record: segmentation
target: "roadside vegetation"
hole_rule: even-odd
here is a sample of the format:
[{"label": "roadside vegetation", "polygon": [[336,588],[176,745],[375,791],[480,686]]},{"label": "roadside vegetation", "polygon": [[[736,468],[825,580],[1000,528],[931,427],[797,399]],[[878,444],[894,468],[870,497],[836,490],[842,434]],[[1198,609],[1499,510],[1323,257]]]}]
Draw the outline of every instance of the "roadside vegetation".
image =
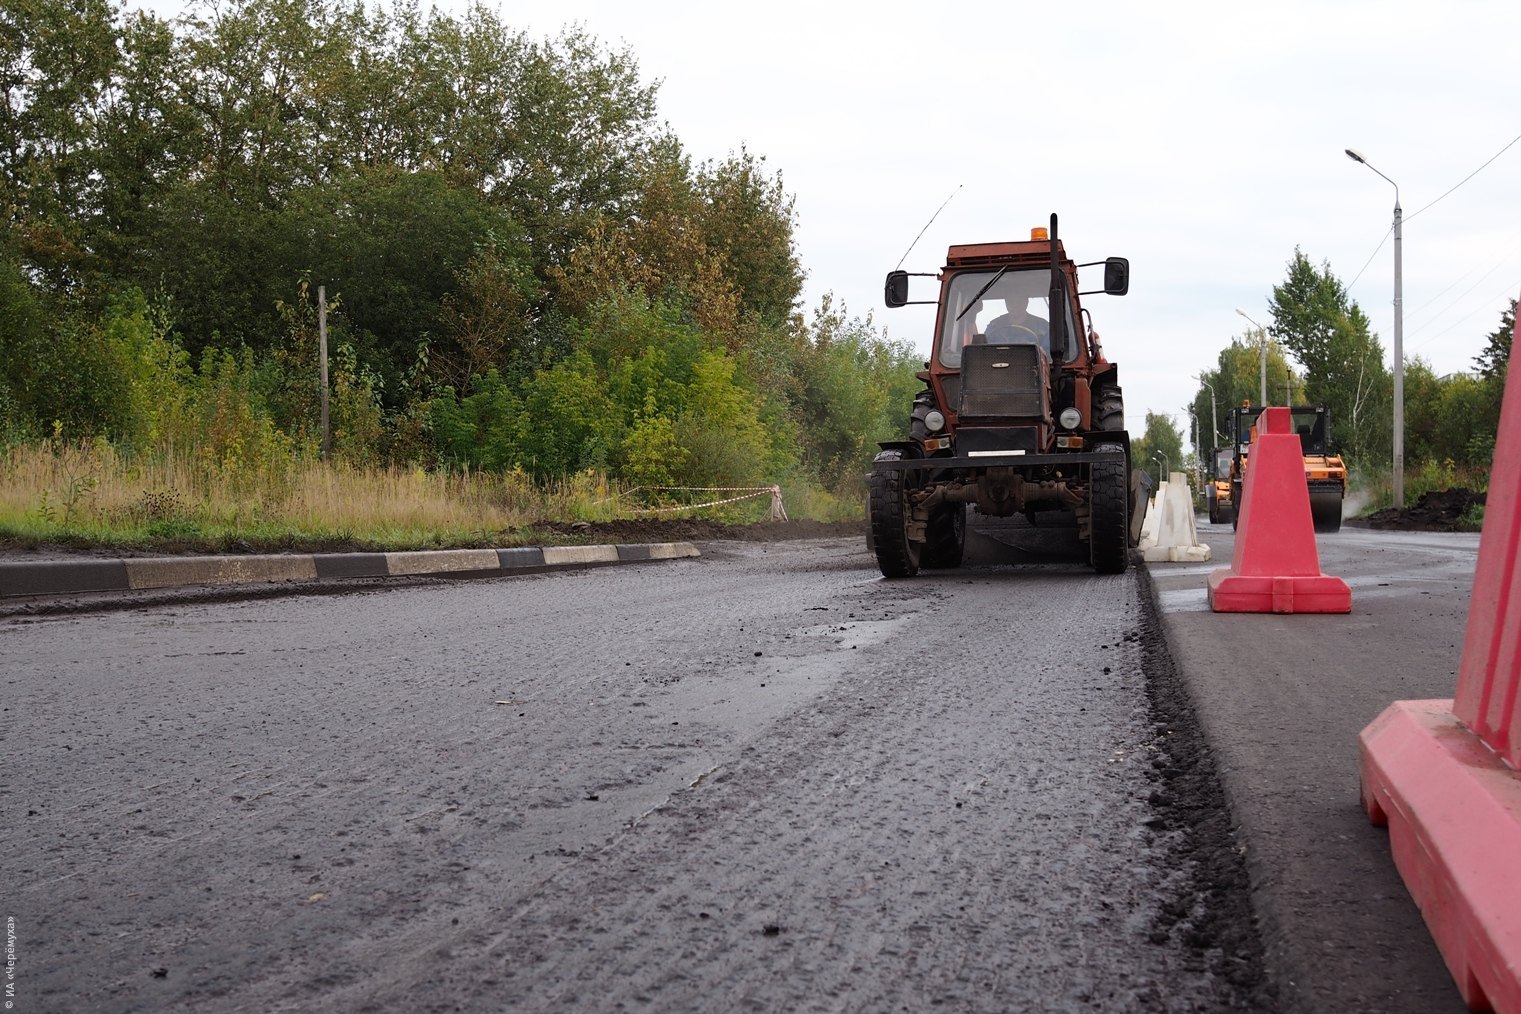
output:
[{"label": "roadside vegetation", "polygon": [[[915,353],[828,298],[805,312],[792,197],[762,155],[743,149],[701,162],[656,117],[657,93],[632,56],[572,28],[551,39],[530,38],[481,6],[458,19],[405,2],[386,8],[336,0],[232,0],[172,23],[96,0],[17,0],[0,8],[0,211],[0,538],[217,545],[315,538],[390,546],[508,542],[537,520],[600,519],[723,497],[698,490],[780,486],[790,515],[825,520],[857,516],[874,442],[896,435],[917,385]],[[717,507],[706,515],[733,522],[767,516],[767,497]],[[323,431],[319,334],[328,345],[328,429]]]}]

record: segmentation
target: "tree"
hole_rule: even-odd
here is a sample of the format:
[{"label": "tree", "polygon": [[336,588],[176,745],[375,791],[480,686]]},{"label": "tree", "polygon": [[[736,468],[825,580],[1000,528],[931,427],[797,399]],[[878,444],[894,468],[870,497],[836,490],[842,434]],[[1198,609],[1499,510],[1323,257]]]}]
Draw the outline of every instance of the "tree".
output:
[{"label": "tree", "polygon": [[97,203],[101,180],[95,161],[95,127],[101,115],[101,103],[118,63],[117,36],[108,0],[16,0],[0,8],[0,81],[4,86],[4,105],[0,109],[0,203],[18,237],[25,264],[39,271],[57,292],[76,282],[89,253],[83,226]]},{"label": "tree", "polygon": [[1512,341],[1515,329],[1518,301],[1512,298],[1508,307],[1502,314],[1500,326],[1486,337],[1486,346],[1475,358],[1475,365],[1483,377],[1498,377],[1503,381],[1506,374],[1512,346]]},{"label": "tree", "polygon": [[1160,479],[1165,479],[1163,459],[1171,471],[1184,471],[1183,436],[1174,425],[1171,416],[1147,411],[1145,431],[1141,438],[1131,441],[1132,466],[1149,472]]},{"label": "tree", "polygon": [[1477,432],[1470,442],[1468,449],[1468,461],[1478,467],[1488,467],[1492,459],[1508,375],[1508,366],[1516,323],[1517,301],[1513,299],[1502,313],[1500,326],[1487,336],[1485,347],[1474,360],[1480,372],[1480,389],[1475,400],[1473,412],[1473,422]]},{"label": "tree", "polygon": [[1340,449],[1355,461],[1381,459],[1391,448],[1389,412],[1392,379],[1384,363],[1382,345],[1370,331],[1369,322],[1326,263],[1318,271],[1297,247],[1284,284],[1275,287],[1269,305],[1275,321],[1269,333],[1291,351],[1305,369],[1305,401],[1328,406]]},{"label": "tree", "polygon": [[773,327],[788,324],[802,289],[804,276],[797,259],[793,235],[795,200],[785,192],[780,174],[769,178],[764,169],[765,160],[743,149],[720,164],[706,164],[696,176],[696,192],[703,202],[702,219],[705,242],[710,252],[718,256],[726,277],[740,294],[742,308]]}]

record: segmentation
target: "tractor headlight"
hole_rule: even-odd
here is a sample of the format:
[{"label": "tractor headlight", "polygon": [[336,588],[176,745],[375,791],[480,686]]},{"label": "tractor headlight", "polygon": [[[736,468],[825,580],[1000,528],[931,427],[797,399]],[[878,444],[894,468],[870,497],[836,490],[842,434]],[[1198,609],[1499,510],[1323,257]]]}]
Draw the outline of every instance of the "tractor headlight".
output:
[{"label": "tractor headlight", "polygon": [[944,428],[946,420],[942,412],[938,410],[932,409],[925,415],[925,425],[930,433],[938,432]]},{"label": "tractor headlight", "polygon": [[1067,430],[1074,430],[1080,425],[1082,420],[1081,413],[1076,407],[1068,407],[1061,412],[1059,416],[1060,425]]}]

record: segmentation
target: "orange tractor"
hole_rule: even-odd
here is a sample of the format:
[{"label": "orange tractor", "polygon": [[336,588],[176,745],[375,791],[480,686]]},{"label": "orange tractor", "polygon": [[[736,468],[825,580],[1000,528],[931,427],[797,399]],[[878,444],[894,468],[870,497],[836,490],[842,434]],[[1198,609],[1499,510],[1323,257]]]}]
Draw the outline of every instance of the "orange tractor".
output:
[{"label": "orange tractor", "polygon": [[[1138,492],[1139,472],[1132,472],[1117,366],[1106,359],[1079,296],[1078,269],[1060,242],[1054,213],[1049,228],[1032,229],[1030,240],[950,246],[944,267],[936,274],[939,290],[937,311],[930,361],[918,376],[926,385],[913,402],[906,439],[882,443],[871,470],[868,502],[869,544],[885,577],[907,577],[925,568],[957,567],[962,563],[968,505],[990,518],[1064,511],[1072,517],[1095,571],[1122,573],[1139,536],[1144,499]],[[1103,294],[1123,295],[1128,291],[1129,261],[1118,257],[1091,263],[1104,268]],[[909,305],[909,272],[893,271],[886,277],[885,300],[889,308]]]}]

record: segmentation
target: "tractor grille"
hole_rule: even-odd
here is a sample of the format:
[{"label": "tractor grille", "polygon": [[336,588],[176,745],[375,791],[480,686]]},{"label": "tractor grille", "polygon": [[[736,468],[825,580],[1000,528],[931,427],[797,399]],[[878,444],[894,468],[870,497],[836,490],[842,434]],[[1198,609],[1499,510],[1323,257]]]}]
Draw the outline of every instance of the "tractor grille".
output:
[{"label": "tractor grille", "polygon": [[963,349],[961,368],[961,388],[958,415],[963,419],[1044,418],[1045,354],[1037,344],[1010,345],[970,345]]}]

